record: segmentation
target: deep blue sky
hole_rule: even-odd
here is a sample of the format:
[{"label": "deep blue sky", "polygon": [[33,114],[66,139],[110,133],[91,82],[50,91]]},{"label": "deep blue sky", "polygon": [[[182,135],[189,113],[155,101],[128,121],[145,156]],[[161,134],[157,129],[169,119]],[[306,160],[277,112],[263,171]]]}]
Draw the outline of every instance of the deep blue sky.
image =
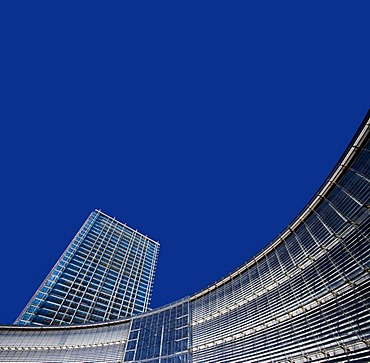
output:
[{"label": "deep blue sky", "polygon": [[203,2],[24,2],[2,1],[0,8],[1,174],[0,324],[12,323],[91,211],[98,208],[161,242],[161,248],[152,302],[154,308],[197,291],[228,273],[247,260],[273,239],[305,205],[330,172],[360,124],[369,107],[369,2],[319,1]]}]

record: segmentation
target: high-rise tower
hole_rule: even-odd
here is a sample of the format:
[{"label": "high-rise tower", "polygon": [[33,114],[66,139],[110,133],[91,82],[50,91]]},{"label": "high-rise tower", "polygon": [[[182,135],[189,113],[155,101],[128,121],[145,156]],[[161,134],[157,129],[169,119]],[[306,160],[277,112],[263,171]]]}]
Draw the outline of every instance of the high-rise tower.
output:
[{"label": "high-rise tower", "polygon": [[98,210],[94,210],[90,215],[15,322],[19,325],[53,325],[76,324],[110,320],[130,316],[147,310],[149,304],[159,249],[159,243],[121,223]]}]

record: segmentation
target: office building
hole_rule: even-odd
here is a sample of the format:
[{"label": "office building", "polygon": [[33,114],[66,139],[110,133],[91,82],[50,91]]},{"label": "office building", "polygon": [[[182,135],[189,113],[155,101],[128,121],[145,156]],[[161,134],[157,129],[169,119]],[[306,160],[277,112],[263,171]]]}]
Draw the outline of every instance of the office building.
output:
[{"label": "office building", "polygon": [[81,324],[89,322],[105,321],[125,317],[148,310],[159,248],[159,243],[145,236],[112,218],[100,211],[95,210],[88,218],[18,318],[15,323],[19,325],[50,325]]},{"label": "office building", "polygon": [[232,273],[199,292],[163,307],[127,318],[114,321],[83,325],[37,327],[0,326],[0,362],[98,362],[111,363],[126,362],[171,363],[189,362],[216,363],[246,362],[250,363],[353,362],[370,362],[370,116],[369,112],[354,138],[325,182],[297,217],[280,235],[258,254]]}]

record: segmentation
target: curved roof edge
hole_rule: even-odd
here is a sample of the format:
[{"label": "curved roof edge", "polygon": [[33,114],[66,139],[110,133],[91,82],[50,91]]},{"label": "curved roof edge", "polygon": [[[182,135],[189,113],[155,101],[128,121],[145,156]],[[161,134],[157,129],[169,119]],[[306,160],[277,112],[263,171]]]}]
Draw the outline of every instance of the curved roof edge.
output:
[{"label": "curved roof edge", "polygon": [[370,131],[370,109],[369,109],[358,129],[340,158],[329,175],[311,199],[292,222],[271,242],[257,254],[251,258],[246,262],[224,277],[218,280],[200,291],[149,311],[126,318],[101,322],[73,325],[40,326],[30,325],[29,326],[23,325],[0,325],[0,329],[54,330],[59,329],[95,328],[120,324],[129,323],[134,319],[157,313],[170,307],[175,306],[188,301],[192,301],[210,292],[226,283],[256,263],[293,233],[296,228],[311,214],[313,210],[320,202],[331,190],[336,180],[340,178],[349,164],[359,152]]},{"label": "curved roof edge", "polygon": [[120,319],[101,322],[97,322],[81,324],[61,325],[4,325],[0,325],[0,329],[7,329],[24,330],[22,329],[31,330],[38,330],[36,331],[45,330],[49,330],[72,329],[82,329],[95,328],[114,325],[130,323],[132,317]]},{"label": "curved roof edge", "polygon": [[291,235],[291,234],[312,212],[312,211],[331,190],[336,180],[340,178],[351,161],[358,153],[366,138],[370,131],[370,109],[369,109],[358,129],[340,158],[329,175],[311,199],[292,222],[274,239],[264,248],[246,262],[227,275],[212,284],[189,297],[190,301],[192,301],[204,295],[226,283],[239,274],[252,266]]}]

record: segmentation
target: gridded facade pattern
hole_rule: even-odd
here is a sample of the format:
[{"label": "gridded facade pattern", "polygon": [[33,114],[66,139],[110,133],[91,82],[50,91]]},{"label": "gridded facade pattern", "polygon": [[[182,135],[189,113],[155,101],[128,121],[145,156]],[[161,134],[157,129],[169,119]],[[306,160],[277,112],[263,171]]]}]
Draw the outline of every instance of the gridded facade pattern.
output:
[{"label": "gridded facade pattern", "polygon": [[95,210],[89,217],[52,270],[16,321],[20,325],[57,325],[104,321],[130,316],[134,314],[146,311],[149,303],[159,248],[159,244],[134,230],[99,211]]},{"label": "gridded facade pattern", "polygon": [[141,318],[134,318],[132,322],[128,343],[126,349],[125,362],[138,362],[159,363],[159,358],[161,363],[174,363],[187,362],[188,354],[188,340],[189,332],[188,327],[189,311],[188,300],[178,304],[174,304],[162,310]]},{"label": "gridded facade pattern", "polygon": [[[110,361],[125,362],[169,363],[188,362],[201,363],[240,362],[256,363],[347,362],[370,363],[370,169],[369,112],[360,130],[332,173],[308,205],[285,231],[259,254],[236,271],[201,292],[162,308],[133,317],[125,321],[105,323],[108,328],[117,329],[118,338],[113,337],[108,341],[101,338],[108,350],[102,354],[118,354]],[[24,351],[36,345],[28,327],[4,327],[0,330],[0,350],[0,362],[40,362]],[[62,335],[66,334],[67,327],[51,328],[32,328],[43,336],[40,345],[45,346],[50,334],[40,329],[54,329]],[[56,360],[63,362],[74,362],[82,347],[71,346],[70,352],[76,352]],[[92,359],[86,357],[85,362],[101,361],[99,354]],[[90,330],[100,329],[101,323],[85,328]],[[68,329],[81,330],[79,326],[72,326]],[[10,329],[15,336],[7,334]],[[120,355],[116,351],[118,345],[120,350]],[[12,350],[10,346],[19,346]],[[118,344],[116,339],[123,339]]]},{"label": "gridded facade pattern", "polygon": [[93,362],[112,363],[121,362],[123,358],[123,354],[127,339],[130,323],[120,323],[118,324],[102,325],[78,327],[45,327],[41,328],[25,327],[21,329],[14,327],[8,327],[0,330],[0,362],[7,362]]},{"label": "gridded facade pattern", "polygon": [[190,299],[192,315],[192,343],[191,350],[193,362],[342,362],[352,361],[370,362],[370,212],[370,147],[368,123],[358,135],[354,147],[350,148],[327,182],[307,207],[288,229],[255,258],[230,276]]}]

